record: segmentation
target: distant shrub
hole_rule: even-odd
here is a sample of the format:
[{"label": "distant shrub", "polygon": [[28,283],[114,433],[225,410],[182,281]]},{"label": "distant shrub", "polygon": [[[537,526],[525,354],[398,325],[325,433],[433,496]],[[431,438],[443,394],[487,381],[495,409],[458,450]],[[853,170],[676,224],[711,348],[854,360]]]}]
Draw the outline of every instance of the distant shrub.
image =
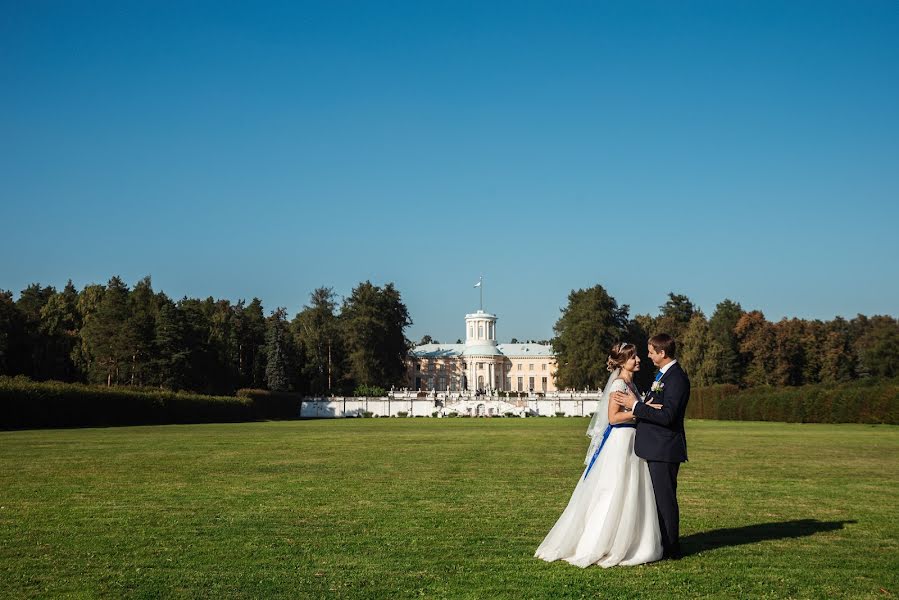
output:
[{"label": "distant shrub", "polygon": [[377,386],[360,384],[354,390],[353,395],[356,397],[383,397],[387,396],[387,391],[383,388]]},{"label": "distant shrub", "polygon": [[400,418],[404,418],[408,416],[408,412],[406,411],[398,411],[396,414],[396,416]]},{"label": "distant shrub", "polygon": [[368,411],[363,411],[360,415],[364,418],[372,418],[373,414],[372,412]]},{"label": "distant shrub", "polygon": [[231,397],[205,395],[145,388],[111,387],[55,382],[34,382],[22,377],[0,377],[0,429],[22,428],[133,425],[176,423],[234,422],[264,419],[283,419],[298,418],[301,396],[289,394],[277,394],[261,390],[241,390],[241,394]]},{"label": "distant shrub", "polygon": [[687,418],[727,420],[773,421],[815,423],[868,423],[899,424],[899,379],[878,379],[871,378],[838,384],[818,384],[794,387],[779,387],[761,386],[742,390],[732,385],[717,385],[692,390],[686,414]]},{"label": "distant shrub", "polygon": [[566,415],[566,413],[562,411],[557,411],[554,413],[556,417],[565,417]]}]

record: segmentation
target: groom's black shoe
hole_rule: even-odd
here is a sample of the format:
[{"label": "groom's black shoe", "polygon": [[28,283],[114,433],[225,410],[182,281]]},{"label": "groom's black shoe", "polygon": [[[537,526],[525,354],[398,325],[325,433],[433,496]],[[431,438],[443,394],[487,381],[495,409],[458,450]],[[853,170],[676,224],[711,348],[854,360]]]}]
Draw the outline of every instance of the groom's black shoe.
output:
[{"label": "groom's black shoe", "polygon": [[663,560],[680,560],[682,557],[682,555],[679,542],[668,547],[663,550]]}]

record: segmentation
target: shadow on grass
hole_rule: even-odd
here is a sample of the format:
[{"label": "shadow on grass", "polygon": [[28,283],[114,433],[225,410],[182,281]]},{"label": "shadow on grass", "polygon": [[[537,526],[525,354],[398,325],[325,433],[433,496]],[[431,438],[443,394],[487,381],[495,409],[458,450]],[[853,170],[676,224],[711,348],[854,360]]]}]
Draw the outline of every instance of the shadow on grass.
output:
[{"label": "shadow on grass", "polygon": [[810,536],[817,533],[842,529],[847,524],[858,523],[854,520],[844,521],[821,521],[810,519],[802,519],[791,521],[766,523],[734,528],[718,529],[694,534],[681,538],[682,555],[687,556],[718,548],[750,544],[768,540],[795,538]]}]

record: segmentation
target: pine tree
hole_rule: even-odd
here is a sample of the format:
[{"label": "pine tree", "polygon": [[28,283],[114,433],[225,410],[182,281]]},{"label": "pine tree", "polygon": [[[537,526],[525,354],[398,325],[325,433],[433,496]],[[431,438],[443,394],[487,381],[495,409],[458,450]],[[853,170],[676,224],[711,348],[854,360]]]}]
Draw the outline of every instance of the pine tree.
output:
[{"label": "pine tree", "polygon": [[14,302],[12,292],[0,290],[0,374],[7,375],[14,375],[22,373],[24,368],[22,361],[27,345],[24,337],[25,323],[25,318]]},{"label": "pine tree", "polygon": [[155,348],[155,369],[158,382],[161,387],[176,391],[185,388],[188,380],[191,350],[188,344],[188,338],[187,325],[183,314],[178,306],[167,298],[163,298],[155,324],[154,344]]},{"label": "pine tree", "polygon": [[739,384],[743,381],[744,366],[741,362],[738,340],[735,331],[736,324],[744,313],[740,304],[726,298],[717,305],[715,311],[709,320],[709,334],[721,349],[720,365],[720,383]]},{"label": "pine tree", "polygon": [[147,384],[152,377],[152,366],[155,362],[155,345],[156,321],[159,309],[158,300],[152,289],[151,278],[147,276],[139,281],[132,290],[128,297],[129,316],[126,322],[121,325],[127,330],[127,337],[132,342],[129,370],[129,384],[139,386]]},{"label": "pine tree", "polygon": [[267,321],[266,342],[265,351],[267,360],[266,365],[266,381],[269,390],[280,392],[290,391],[291,385],[291,367],[290,352],[286,319],[286,309],[278,307]]},{"label": "pine tree", "polygon": [[309,387],[309,392],[313,394],[329,394],[342,377],[341,367],[343,360],[343,351],[338,318],[335,313],[337,305],[332,288],[321,287],[311,292],[309,305],[304,306],[291,323],[291,329],[300,360],[301,372]]},{"label": "pine tree", "polygon": [[53,359],[50,355],[50,342],[41,327],[41,312],[43,308],[57,291],[51,286],[43,287],[35,282],[22,291],[16,305],[23,318],[24,327],[23,336],[24,347],[21,348],[23,373],[36,379],[42,380],[50,378],[53,370],[51,366]]}]

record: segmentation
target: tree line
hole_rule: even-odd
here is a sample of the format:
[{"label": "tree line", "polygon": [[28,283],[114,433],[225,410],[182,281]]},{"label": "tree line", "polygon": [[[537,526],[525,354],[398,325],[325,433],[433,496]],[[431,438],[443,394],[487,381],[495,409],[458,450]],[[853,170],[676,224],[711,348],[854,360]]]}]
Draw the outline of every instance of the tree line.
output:
[{"label": "tree line", "polygon": [[881,315],[869,317],[860,314],[849,320],[840,317],[827,321],[791,318],[770,323],[760,310],[744,310],[738,302],[726,298],[718,304],[709,318],[685,295],[670,293],[656,316],[646,314],[629,317],[629,305],[620,305],[600,284],[591,288],[572,291],[555,326],[553,344],[558,363],[557,386],[561,388],[595,388],[603,386],[608,376],[605,366],[608,349],[621,339],[637,344],[643,362],[638,382],[644,387],[652,381],[654,369],[646,354],[646,341],[653,335],[664,332],[673,336],[678,344],[678,359],[689,374],[694,386],[733,384],[742,387],[767,386],[797,386],[816,383],[840,383],[864,377],[894,377],[899,375],[899,321],[894,317]]},{"label": "tree line", "polygon": [[130,288],[117,275],[105,285],[91,284],[78,291],[70,280],[63,289],[31,284],[14,301],[12,292],[0,290],[0,375],[23,375],[38,381],[49,380],[194,391],[210,394],[231,394],[242,387],[313,394],[341,394],[404,383],[405,359],[410,346],[404,331],[412,322],[398,290],[390,283],[382,287],[363,281],[340,303],[332,288],[323,287],[313,290],[308,303],[290,320],[285,308],[279,306],[266,315],[260,300],[240,301],[188,298],[173,300],[164,293],[155,291],[148,276]]},{"label": "tree line", "polygon": [[[15,299],[10,291],[0,291],[0,375],[24,375],[32,379],[147,387],[226,395],[245,387],[313,394],[377,394],[385,388],[405,386],[405,360],[411,345],[404,332],[412,322],[398,290],[391,284],[377,286],[368,281],[360,283],[340,302],[332,288],[320,287],[311,292],[309,301],[291,320],[283,306],[265,313],[260,300],[173,299],[154,289],[148,276],[130,288],[117,276],[104,285],[91,284],[78,291],[70,280],[62,290],[32,283]],[[646,386],[654,373],[645,351],[647,338],[662,331],[673,335],[679,344],[678,357],[696,387],[718,384],[787,386],[848,381],[868,376],[891,377],[899,376],[899,322],[891,316],[836,318],[830,321],[791,319],[769,322],[760,310],[747,311],[730,299],[722,300],[709,318],[686,296],[671,292],[657,315],[630,315],[629,305],[618,303],[601,285],[570,292],[551,341],[558,361],[557,388],[600,388],[609,376],[605,368],[608,349],[621,339],[638,345],[644,366],[637,382]],[[425,335],[421,343],[437,341]]]}]

